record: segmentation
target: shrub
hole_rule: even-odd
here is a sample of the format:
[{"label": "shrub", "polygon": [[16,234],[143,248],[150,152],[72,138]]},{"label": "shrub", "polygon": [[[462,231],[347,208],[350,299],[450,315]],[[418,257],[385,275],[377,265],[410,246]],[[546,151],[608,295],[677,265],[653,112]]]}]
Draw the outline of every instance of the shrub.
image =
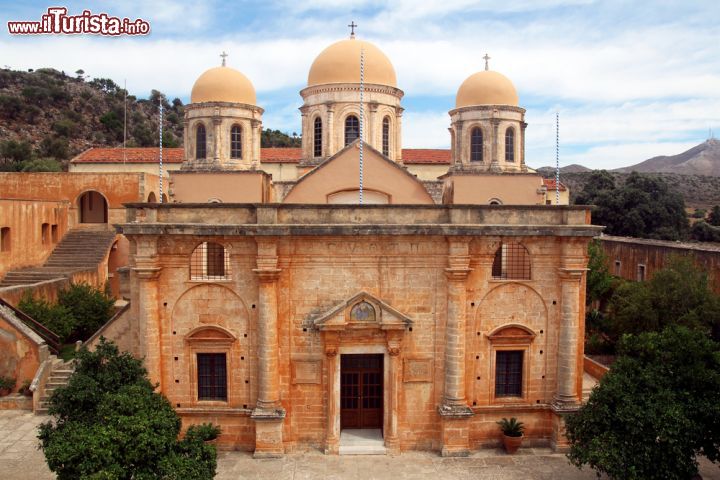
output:
[{"label": "shrub", "polygon": [[8,377],[0,376],[0,390],[13,390],[16,384],[16,380],[12,377]]},{"label": "shrub", "polygon": [[26,172],[62,172],[62,165],[58,161],[53,158],[40,158],[22,162],[22,166],[21,171]]},{"label": "shrub", "polygon": [[60,342],[63,343],[68,339],[75,329],[76,320],[70,311],[66,307],[59,305],[50,303],[42,299],[35,299],[30,292],[26,292],[18,305],[19,309],[32,318],[43,325],[60,337]]},{"label": "shrub", "polygon": [[720,459],[720,370],[720,344],[709,339],[705,333],[674,325],[660,333],[656,332],[625,336],[619,346],[619,357],[577,414],[568,416],[566,420],[567,436],[572,446],[568,458],[577,468],[585,465],[614,479],[633,480],[687,480],[697,472],[696,455],[703,455],[713,462]]},{"label": "shrub", "polygon": [[61,290],[58,294],[58,304],[66,308],[72,315],[75,319],[75,327],[73,333],[73,339],[85,340],[93,334],[112,317],[114,300],[103,291],[95,288],[85,283],[71,285],[68,289]]},{"label": "shrub", "polygon": [[115,345],[102,338],[95,352],[80,349],[76,370],[66,387],[58,388],[50,398],[50,414],[56,416],[56,421],[41,424],[39,436],[48,466],[60,480],[80,478],[145,479],[155,478],[200,480],[213,478],[216,470],[216,452],[213,446],[205,444],[195,431],[179,441],[181,421],[166,398],[154,391],[140,360],[133,358],[129,353],[120,353]]},{"label": "shrub", "polygon": [[39,153],[41,157],[50,157],[58,159],[67,159],[69,155],[69,147],[67,139],[55,137],[45,137],[40,144]]},{"label": "shrub", "polygon": [[511,437],[521,437],[525,428],[523,422],[518,421],[514,416],[510,419],[504,418],[501,420],[496,422],[500,427],[504,435]]}]

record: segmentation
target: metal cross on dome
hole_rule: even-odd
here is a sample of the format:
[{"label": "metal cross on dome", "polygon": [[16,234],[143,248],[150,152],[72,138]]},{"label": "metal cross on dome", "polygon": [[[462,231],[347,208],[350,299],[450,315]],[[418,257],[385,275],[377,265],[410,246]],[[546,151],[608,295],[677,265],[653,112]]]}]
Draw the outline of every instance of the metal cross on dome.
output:
[{"label": "metal cross on dome", "polygon": [[222,59],[222,66],[226,66],[226,58],[228,55],[224,50],[220,55],[220,56]]},{"label": "metal cross on dome", "polygon": [[354,38],[355,34],[354,30],[358,25],[353,22],[355,21],[351,21],[351,24],[347,25],[347,26],[351,28],[351,38]]},{"label": "metal cross on dome", "polygon": [[485,61],[485,69],[486,71],[489,70],[489,63],[488,63],[491,58],[487,53],[486,53],[484,57],[482,57]]}]

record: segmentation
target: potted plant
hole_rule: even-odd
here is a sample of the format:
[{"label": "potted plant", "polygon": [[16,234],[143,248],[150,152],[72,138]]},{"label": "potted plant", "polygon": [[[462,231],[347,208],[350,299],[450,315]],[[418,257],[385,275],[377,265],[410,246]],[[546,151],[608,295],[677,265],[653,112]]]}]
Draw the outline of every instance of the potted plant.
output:
[{"label": "potted plant", "polygon": [[10,394],[15,386],[16,382],[14,378],[0,376],[0,397]]},{"label": "potted plant", "polygon": [[33,395],[32,389],[31,391],[30,389],[31,381],[29,380],[25,380],[22,384],[18,392],[27,397],[32,397]]},{"label": "potted plant", "polygon": [[503,434],[503,442],[505,449],[508,454],[514,454],[521,445],[523,437],[523,432],[525,428],[523,422],[518,421],[514,416],[510,419],[504,418],[500,421],[496,422],[500,427]]}]

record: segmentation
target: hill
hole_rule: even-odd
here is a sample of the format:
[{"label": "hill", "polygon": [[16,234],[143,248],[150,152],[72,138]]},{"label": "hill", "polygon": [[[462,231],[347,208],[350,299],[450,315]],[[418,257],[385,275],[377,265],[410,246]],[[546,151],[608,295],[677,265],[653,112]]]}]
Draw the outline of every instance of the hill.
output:
[{"label": "hill", "polygon": [[[579,164],[572,164],[560,168],[561,174],[566,173],[571,173],[588,172],[592,170]],[[555,175],[555,167],[547,166],[536,169],[543,177],[549,178]]]},{"label": "hill", "polygon": [[[117,147],[123,144],[126,91],[110,79],[94,79],[88,82],[80,69],[74,77],[51,68],[43,68],[28,72],[0,70],[0,170],[56,170],[64,167],[69,159],[92,146]],[[182,101],[176,98],[170,103],[162,92],[153,89],[146,100],[127,94],[127,147],[158,146],[159,101],[164,105],[163,128],[163,146],[168,147],[182,146],[184,107]],[[262,146],[300,146],[300,139],[275,130],[265,129],[262,136]]]},{"label": "hill", "polygon": [[[720,176],[698,175],[685,175],[669,173],[650,174],[658,176],[668,183],[671,188],[681,193],[688,208],[710,209],[713,205],[720,205]],[[582,190],[592,171],[561,174],[561,181],[570,188],[572,202]],[[617,184],[623,184],[629,173],[610,171]],[[554,171],[550,174],[540,173],[546,178],[554,178]]]},{"label": "hill", "polygon": [[645,173],[668,173],[688,175],[697,175],[720,176],[720,140],[712,138],[686,151],[676,155],[654,157],[632,166],[616,169],[617,172],[628,173],[634,171]]}]

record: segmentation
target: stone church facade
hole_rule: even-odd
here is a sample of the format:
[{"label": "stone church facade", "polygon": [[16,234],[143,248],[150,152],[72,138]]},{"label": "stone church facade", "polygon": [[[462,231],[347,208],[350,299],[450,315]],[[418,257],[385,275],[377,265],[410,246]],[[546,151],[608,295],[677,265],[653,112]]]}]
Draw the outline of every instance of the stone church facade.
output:
[{"label": "stone church facade", "polygon": [[[186,113],[183,159],[169,175],[168,203],[126,203],[126,220],[117,222],[117,229],[129,242],[129,308],[116,340],[144,359],[151,378],[180,414],[185,426],[209,421],[221,425],[220,447],[253,451],[256,457],[269,457],[314,447],[330,454],[342,451],[342,432],[347,429],[379,429],[387,452],[421,449],[456,457],[501,441],[496,420],[514,416],[527,425],[525,444],[564,448],[563,418],[577,409],[582,399],[585,273],[587,244],[600,230],[591,224],[589,207],[544,205],[547,191],[542,178],[525,164],[525,111],[509,78],[487,69],[470,76],[460,87],[450,117],[451,148],[446,166],[412,162],[402,148],[402,97],[391,62],[376,46],[353,37],[333,44],[320,54],[310,68],[307,87],[301,90],[302,148],[292,164],[268,160],[260,147],[263,109],[258,106],[253,84],[243,74],[224,65],[204,72],[196,81]],[[363,155],[363,203],[358,182],[360,151]],[[364,85],[359,84],[361,54],[364,61]]]}]

